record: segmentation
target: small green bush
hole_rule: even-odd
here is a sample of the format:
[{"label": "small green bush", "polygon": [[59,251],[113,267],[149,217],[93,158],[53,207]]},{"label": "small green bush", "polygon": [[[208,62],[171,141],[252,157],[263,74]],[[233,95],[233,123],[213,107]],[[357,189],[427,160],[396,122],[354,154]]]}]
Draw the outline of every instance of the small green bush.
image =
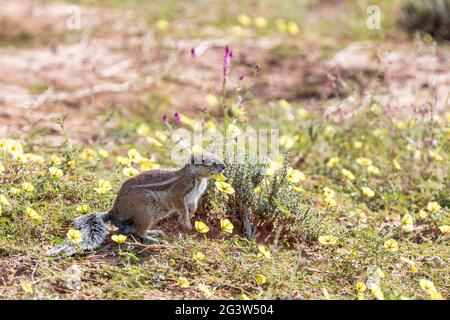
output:
[{"label": "small green bush", "polygon": [[445,40],[450,40],[450,0],[407,0],[402,5],[402,12],[403,14],[399,22],[402,27],[411,32],[417,31],[430,34],[436,39]]},{"label": "small green bush", "polygon": [[320,220],[311,209],[310,204],[305,201],[302,193],[294,189],[292,184],[286,178],[288,167],[286,163],[277,172],[270,176],[265,176],[266,164],[258,163],[250,163],[246,160],[245,163],[229,163],[225,175],[235,191],[231,197],[211,187],[202,203],[204,204],[203,212],[221,212],[231,219],[238,230],[249,239],[272,239],[277,236],[291,243],[316,239],[320,232]]}]

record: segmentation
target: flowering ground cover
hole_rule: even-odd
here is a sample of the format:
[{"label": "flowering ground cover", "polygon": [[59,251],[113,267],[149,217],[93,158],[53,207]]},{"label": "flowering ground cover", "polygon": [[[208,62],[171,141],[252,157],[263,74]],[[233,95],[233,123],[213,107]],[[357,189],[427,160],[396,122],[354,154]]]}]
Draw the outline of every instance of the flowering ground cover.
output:
[{"label": "flowering ground cover", "polygon": [[[414,39],[395,25],[398,1],[378,2],[384,15],[382,30],[370,31],[365,26],[367,2],[354,6],[345,1],[307,1],[300,3],[260,1],[239,6],[210,2],[207,17],[195,14],[205,6],[203,1],[142,4],[136,1],[102,1],[42,2],[43,11],[70,4],[80,5],[101,57],[78,65],[96,67],[83,70],[83,78],[75,77],[70,59],[63,59],[60,79],[46,68],[30,70],[32,83],[16,80],[14,67],[0,64],[9,73],[12,84],[27,94],[0,100],[5,113],[1,118],[0,162],[0,295],[13,299],[263,299],[272,298],[319,299],[446,299],[449,294],[449,171],[450,113],[448,103],[448,43],[437,42],[430,34],[418,34]],[[46,250],[57,244],[82,242],[82,235],[71,223],[79,215],[109,210],[123,181],[144,171],[173,166],[170,154],[179,141],[173,138],[180,129],[195,130],[201,125],[206,134],[227,133],[233,143],[249,129],[278,129],[281,154],[259,163],[237,162],[225,155],[227,167],[223,175],[213,175],[192,222],[194,229],[186,233],[179,228],[175,216],[156,226],[165,231],[167,244],[144,245],[132,237],[112,231],[108,241],[97,250],[59,257],[46,256]],[[23,25],[22,33],[0,33],[0,44],[19,60],[31,52],[44,51],[56,40],[61,48],[78,43],[83,31],[38,28],[40,19],[30,19],[33,29]],[[215,145],[215,139],[206,139],[192,151],[206,150]],[[23,102],[33,101],[31,112],[23,112]],[[354,48],[353,43],[369,44],[369,55],[364,47]],[[336,21],[318,19],[334,12]],[[56,49],[54,59],[65,51]],[[411,60],[398,58],[412,53]],[[0,82],[0,92],[8,88]],[[95,21],[96,11],[103,20]],[[99,22],[116,21],[108,26]]]}]

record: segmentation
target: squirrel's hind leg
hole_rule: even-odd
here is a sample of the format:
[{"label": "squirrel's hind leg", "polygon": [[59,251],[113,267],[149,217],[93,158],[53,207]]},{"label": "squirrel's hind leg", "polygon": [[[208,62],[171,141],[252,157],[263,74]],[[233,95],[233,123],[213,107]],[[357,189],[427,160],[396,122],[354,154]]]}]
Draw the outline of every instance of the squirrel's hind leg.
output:
[{"label": "squirrel's hind leg", "polygon": [[167,244],[167,241],[155,238],[148,235],[147,232],[144,233],[138,236],[142,243],[147,244]]}]

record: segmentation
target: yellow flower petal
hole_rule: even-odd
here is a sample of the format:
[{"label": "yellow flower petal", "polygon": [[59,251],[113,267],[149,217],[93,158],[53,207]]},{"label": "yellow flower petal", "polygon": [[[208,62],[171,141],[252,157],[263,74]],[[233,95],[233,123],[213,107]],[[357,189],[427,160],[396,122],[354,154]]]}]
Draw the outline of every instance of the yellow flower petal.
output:
[{"label": "yellow flower petal", "polygon": [[209,228],[204,222],[200,221],[195,221],[195,227],[198,233],[200,233],[204,234],[208,232],[209,230]]},{"label": "yellow flower petal", "polygon": [[112,235],[111,238],[113,241],[119,244],[120,244],[124,243],[127,239],[127,236],[125,235],[120,234],[116,235]]},{"label": "yellow flower petal", "polygon": [[220,225],[223,232],[232,234],[231,233],[233,232],[234,226],[229,219],[221,219],[220,221]]}]

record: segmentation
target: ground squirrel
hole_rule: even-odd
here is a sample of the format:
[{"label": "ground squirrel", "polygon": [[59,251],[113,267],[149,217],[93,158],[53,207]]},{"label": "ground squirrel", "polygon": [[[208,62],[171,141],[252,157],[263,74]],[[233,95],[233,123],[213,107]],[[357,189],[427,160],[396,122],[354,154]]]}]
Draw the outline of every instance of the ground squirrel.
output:
[{"label": "ground squirrel", "polygon": [[[191,230],[192,226],[190,220],[197,208],[198,200],[206,189],[209,175],[223,172],[227,165],[217,156],[209,152],[190,156],[187,164],[182,169],[158,169],[144,172],[125,181],[118,192],[113,208],[109,211],[89,214],[79,217],[74,221],[74,225],[82,234],[82,241],[77,245],[82,249],[91,250],[100,246],[106,239],[108,232],[106,222],[110,221],[119,228],[118,233],[136,235],[143,243],[160,243],[161,241],[153,237],[163,234],[160,230],[148,230],[162,219],[174,213],[178,214],[180,224],[186,230]],[[51,248],[47,253],[51,256],[63,251],[69,255],[77,252],[72,243]]]}]

